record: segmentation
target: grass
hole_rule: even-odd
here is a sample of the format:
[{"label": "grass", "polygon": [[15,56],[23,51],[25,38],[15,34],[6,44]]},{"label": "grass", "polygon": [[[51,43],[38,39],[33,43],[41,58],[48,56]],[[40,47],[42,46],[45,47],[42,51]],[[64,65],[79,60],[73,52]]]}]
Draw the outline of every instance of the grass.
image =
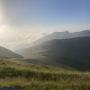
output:
[{"label": "grass", "polygon": [[88,72],[83,72],[72,69],[67,69],[62,67],[60,68],[53,67],[51,66],[37,65],[29,64],[22,61],[12,60],[2,60],[1,58],[0,63],[0,87],[7,87],[12,86],[10,87],[19,86],[20,88],[20,90],[90,90],[90,73]]}]

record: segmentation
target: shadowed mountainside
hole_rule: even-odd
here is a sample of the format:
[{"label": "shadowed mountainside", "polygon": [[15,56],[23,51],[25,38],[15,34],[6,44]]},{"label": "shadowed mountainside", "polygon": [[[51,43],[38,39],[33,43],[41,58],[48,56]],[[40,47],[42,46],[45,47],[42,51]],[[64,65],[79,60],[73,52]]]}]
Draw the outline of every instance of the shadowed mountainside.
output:
[{"label": "shadowed mountainside", "polygon": [[44,64],[58,65],[58,66],[62,64],[63,65],[69,66],[72,67],[83,70],[90,70],[90,64],[89,66],[90,62],[90,37],[76,37],[78,38],[64,39],[57,39],[48,41],[36,46],[18,51],[18,53],[24,56],[25,58],[30,59],[35,59],[38,61],[36,62],[46,63]]}]

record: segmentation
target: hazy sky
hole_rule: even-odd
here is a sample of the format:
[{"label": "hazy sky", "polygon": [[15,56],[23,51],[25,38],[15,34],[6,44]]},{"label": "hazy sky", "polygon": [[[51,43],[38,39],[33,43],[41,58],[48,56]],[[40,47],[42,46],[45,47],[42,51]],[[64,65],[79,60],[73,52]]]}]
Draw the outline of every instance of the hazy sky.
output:
[{"label": "hazy sky", "polygon": [[90,0],[0,0],[0,44],[11,49],[14,49],[19,46],[23,45],[28,44],[33,41],[41,37],[49,32],[58,31],[63,31],[67,30],[72,32],[75,31],[79,31],[87,29],[90,29]]}]

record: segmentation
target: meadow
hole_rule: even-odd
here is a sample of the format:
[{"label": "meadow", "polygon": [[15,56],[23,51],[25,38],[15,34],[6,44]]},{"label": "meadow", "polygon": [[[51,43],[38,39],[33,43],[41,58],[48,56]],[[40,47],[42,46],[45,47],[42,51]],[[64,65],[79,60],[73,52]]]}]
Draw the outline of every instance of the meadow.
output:
[{"label": "meadow", "polygon": [[22,60],[16,60],[12,59],[8,60],[10,59],[4,60],[6,59],[1,59],[0,62],[0,86],[1,88],[6,87],[12,87],[19,86],[19,89],[22,90],[90,90],[90,72],[80,71],[70,68],[64,67],[56,67],[44,65],[36,65],[28,63],[26,63]]}]

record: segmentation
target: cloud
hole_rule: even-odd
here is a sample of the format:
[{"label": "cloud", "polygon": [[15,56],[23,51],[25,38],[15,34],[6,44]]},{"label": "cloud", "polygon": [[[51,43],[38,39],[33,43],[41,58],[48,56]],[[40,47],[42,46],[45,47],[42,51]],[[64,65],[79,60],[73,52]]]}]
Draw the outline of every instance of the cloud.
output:
[{"label": "cloud", "polygon": [[[1,45],[11,49],[16,49],[16,47],[20,48],[20,47],[24,46],[23,45],[31,44],[30,43],[39,38],[42,36],[42,33],[38,31],[39,32],[35,32],[35,30],[33,33],[33,29],[31,30],[30,31],[28,27],[28,29],[26,28],[22,29],[24,28],[12,27],[8,25],[1,25],[0,28],[0,43]],[[19,47],[17,46],[21,46]]]}]

